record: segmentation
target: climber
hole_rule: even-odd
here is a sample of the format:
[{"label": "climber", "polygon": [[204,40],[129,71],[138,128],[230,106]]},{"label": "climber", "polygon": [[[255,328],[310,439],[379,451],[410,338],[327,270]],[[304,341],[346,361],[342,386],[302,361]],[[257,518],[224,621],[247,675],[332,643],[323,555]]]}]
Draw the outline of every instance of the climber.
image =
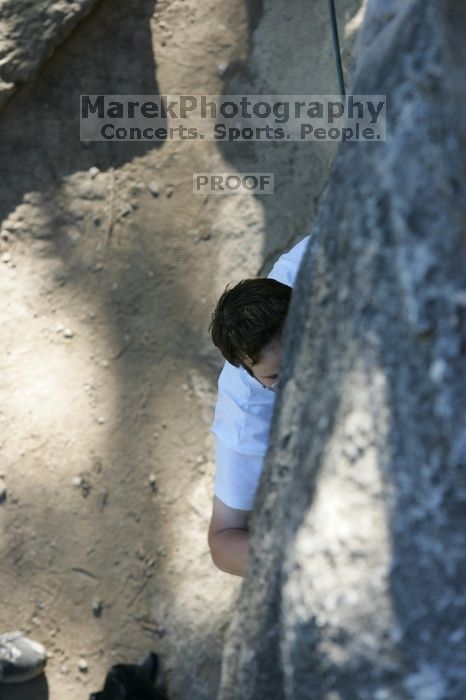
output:
[{"label": "climber", "polygon": [[208,542],[213,562],[221,571],[244,577],[249,541],[248,524],[268,444],[270,426],[278,383],[282,348],[281,336],[296,276],[310,237],[306,237],[278,259],[267,277],[242,280],[232,288],[226,288],[216,305],[209,328],[212,339],[226,360],[218,381],[218,394],[212,431],[216,437],[216,468],[212,514],[208,534]]}]

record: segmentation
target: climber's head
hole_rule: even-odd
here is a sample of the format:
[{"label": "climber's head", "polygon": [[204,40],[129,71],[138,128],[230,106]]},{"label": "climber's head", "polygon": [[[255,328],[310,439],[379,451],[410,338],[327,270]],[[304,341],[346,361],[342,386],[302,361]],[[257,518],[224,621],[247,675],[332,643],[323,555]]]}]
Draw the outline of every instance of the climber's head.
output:
[{"label": "climber's head", "polygon": [[272,388],[276,384],[281,357],[281,336],[292,293],[291,287],[269,278],[256,278],[243,280],[231,288],[226,288],[216,305],[209,328],[213,342],[218,347],[225,359],[235,366],[242,366],[265,387]]}]

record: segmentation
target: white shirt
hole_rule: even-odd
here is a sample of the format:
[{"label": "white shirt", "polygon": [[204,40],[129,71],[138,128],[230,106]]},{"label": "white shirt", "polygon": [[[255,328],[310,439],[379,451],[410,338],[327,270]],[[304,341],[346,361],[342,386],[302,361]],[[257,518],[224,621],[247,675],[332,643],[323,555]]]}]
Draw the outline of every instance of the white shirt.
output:
[{"label": "white shirt", "polygon": [[[265,388],[241,366],[237,367],[226,361],[218,379],[218,397],[216,403],[214,421],[210,429],[216,436],[216,471],[214,487],[214,494],[229,507],[246,510],[252,510],[254,499],[268,446],[270,428],[276,393]],[[277,260],[268,276],[293,288],[299,267],[310,237],[307,236]]]}]

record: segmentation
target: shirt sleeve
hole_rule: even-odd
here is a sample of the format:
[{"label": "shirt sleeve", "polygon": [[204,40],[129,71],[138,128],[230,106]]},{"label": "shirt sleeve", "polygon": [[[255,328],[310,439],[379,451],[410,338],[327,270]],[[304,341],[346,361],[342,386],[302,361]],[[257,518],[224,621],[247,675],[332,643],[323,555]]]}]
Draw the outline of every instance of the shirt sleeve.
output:
[{"label": "shirt sleeve", "polygon": [[217,438],[216,443],[216,471],[214,487],[214,494],[229,507],[244,510],[252,510],[255,496],[264,460],[264,455],[258,455],[244,454],[229,447],[221,440]]},{"label": "shirt sleeve", "polygon": [[305,252],[311,236],[308,235],[301,240],[290,250],[279,258],[272,268],[270,272],[267,276],[293,288],[295,285],[296,278]]}]

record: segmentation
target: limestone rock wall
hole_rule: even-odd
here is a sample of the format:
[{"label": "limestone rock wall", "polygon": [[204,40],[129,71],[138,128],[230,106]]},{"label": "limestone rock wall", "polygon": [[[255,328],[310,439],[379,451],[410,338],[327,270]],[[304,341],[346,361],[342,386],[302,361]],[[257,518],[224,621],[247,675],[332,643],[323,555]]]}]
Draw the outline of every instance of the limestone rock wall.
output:
[{"label": "limestone rock wall", "polygon": [[[220,143],[219,147],[232,172],[259,172],[274,173],[275,189],[273,197],[257,196],[244,203],[241,197],[228,197],[218,206],[215,223],[215,237],[219,241],[217,287],[222,292],[227,281],[258,274],[267,274],[278,255],[307,234],[314,220],[336,150],[337,142],[267,142]],[[327,0],[316,2],[301,0],[288,3],[277,0],[265,0],[261,3],[251,1],[248,5],[257,9],[251,21],[250,47],[247,57],[230,65],[224,77],[223,94],[329,95],[339,93],[328,4]],[[338,0],[336,7],[344,73],[347,89],[353,48],[364,9],[362,0]],[[257,17],[258,5],[263,10]]]},{"label": "limestone rock wall", "polygon": [[9,98],[16,86],[29,81],[36,75],[43,62],[68,35],[77,23],[95,4],[97,0],[73,0],[69,3],[65,0],[3,0],[0,4],[0,106]]},{"label": "limestone rock wall", "polygon": [[220,700],[460,700],[466,696],[465,654],[466,650],[466,321],[465,154],[466,52],[462,38],[466,30],[466,6],[451,0],[412,0],[406,3],[370,1],[357,48],[358,56],[349,91],[354,94],[387,94],[387,142],[340,144],[313,230],[313,239],[302,264],[287,325],[283,378],[272,429],[271,444],[252,519],[252,541],[249,565],[225,647]]}]

